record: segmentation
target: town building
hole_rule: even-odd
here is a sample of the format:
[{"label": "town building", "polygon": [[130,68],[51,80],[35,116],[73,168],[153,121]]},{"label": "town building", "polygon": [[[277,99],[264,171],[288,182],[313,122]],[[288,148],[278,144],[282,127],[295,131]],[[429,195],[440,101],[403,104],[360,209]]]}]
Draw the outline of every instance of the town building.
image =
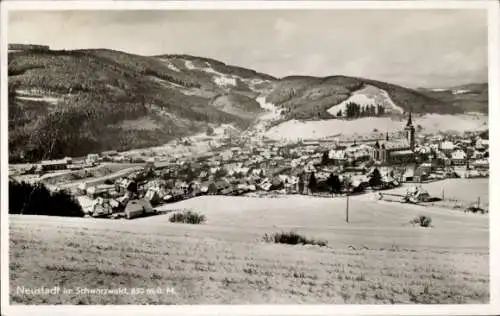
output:
[{"label": "town building", "polygon": [[39,169],[44,172],[51,171],[62,170],[67,169],[67,166],[72,164],[72,158],[68,157],[66,157],[66,158],[58,160],[52,160],[42,161],[39,166]]},{"label": "town building", "polygon": [[415,129],[413,125],[411,113],[410,111],[407,123],[404,129],[405,138],[403,139],[389,140],[389,134],[386,135],[385,141],[379,141],[377,140],[374,146],[373,157],[374,160],[386,165],[389,164],[405,164],[413,162],[415,159]]},{"label": "town building", "polygon": [[466,153],[462,150],[455,150],[451,155],[451,160],[454,166],[455,165],[464,165],[466,162],[467,157]]},{"label": "town building", "polygon": [[446,155],[451,155],[451,154],[455,149],[456,147],[454,143],[450,141],[444,141],[439,144],[439,150],[443,152]]},{"label": "town building", "polygon": [[99,160],[99,155],[97,154],[88,154],[86,158],[85,162],[89,164],[94,164],[98,162]]},{"label": "town building", "polygon": [[328,158],[332,161],[334,165],[342,165],[346,164],[347,160],[347,154],[345,150],[339,149],[331,149],[328,154]]}]

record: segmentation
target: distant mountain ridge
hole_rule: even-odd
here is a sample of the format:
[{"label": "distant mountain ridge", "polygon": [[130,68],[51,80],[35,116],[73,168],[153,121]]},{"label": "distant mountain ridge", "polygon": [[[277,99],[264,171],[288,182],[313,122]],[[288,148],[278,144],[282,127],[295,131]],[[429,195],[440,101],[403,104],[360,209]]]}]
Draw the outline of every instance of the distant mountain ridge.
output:
[{"label": "distant mountain ridge", "polygon": [[29,50],[34,51],[46,51],[50,50],[50,47],[47,45],[24,44],[8,44],[8,51],[25,51]]},{"label": "distant mountain ridge", "polygon": [[[437,94],[433,92],[409,89],[379,81],[342,76],[319,77],[295,76],[279,78],[250,69],[229,65],[213,59],[188,55],[172,55],[142,56],[106,49],[64,50],[51,50],[47,47],[34,45],[9,45],[8,69],[9,77],[9,156],[11,161],[30,161],[67,156],[78,156],[110,149],[123,150],[158,145],[177,138],[205,132],[208,128],[223,124],[230,124],[242,130],[258,125],[270,110],[262,107],[262,99],[276,108],[276,120],[283,122],[291,119],[310,120],[340,118],[331,109],[354,98],[376,103],[380,101],[388,112],[407,111],[411,108],[414,113],[461,113],[469,111],[463,96]],[[487,111],[487,98],[481,95],[473,106]]]},{"label": "distant mountain ridge", "polygon": [[432,98],[442,101],[443,103],[450,104],[462,112],[475,112],[488,113],[488,83],[471,83],[448,88],[426,89],[423,88],[417,89],[422,93]]}]

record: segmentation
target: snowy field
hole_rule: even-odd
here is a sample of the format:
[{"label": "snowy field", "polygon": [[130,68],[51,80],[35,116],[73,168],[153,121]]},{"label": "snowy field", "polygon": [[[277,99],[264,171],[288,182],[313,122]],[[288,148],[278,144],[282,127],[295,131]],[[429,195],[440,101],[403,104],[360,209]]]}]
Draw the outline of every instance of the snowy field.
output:
[{"label": "snowy field", "polygon": [[[489,299],[488,217],[429,207],[369,200],[361,196],[350,199],[350,223],[344,221],[345,200],[300,196],[272,199],[206,196],[169,204],[170,209],[191,209],[207,216],[207,223],[200,225],[170,223],[168,214],[129,220],[88,219],[21,215],[10,215],[10,287],[22,286],[33,288],[55,285],[66,288],[153,288],[165,286],[175,287],[176,296],[163,293],[132,295],[78,295],[74,293],[43,296],[28,296],[12,292],[10,298],[14,304],[298,304],[439,304],[488,303]],[[310,238],[328,241],[327,247],[263,243],[262,236],[279,231],[294,231]],[[432,228],[413,227],[409,221],[419,215],[432,216]]]},{"label": "snowy field", "polygon": [[[299,138],[306,139],[317,139],[331,136],[339,134],[346,135],[352,135],[356,134],[361,135],[373,133],[375,129],[381,132],[396,132],[401,131],[405,123],[405,120],[397,120],[386,117],[369,117],[353,120],[341,120],[337,119],[314,121],[305,121],[291,120],[278,125],[268,130],[264,136],[274,139],[283,139],[294,140]],[[413,121],[415,126],[420,125],[424,132],[453,131],[462,132],[466,131],[487,129],[488,125],[488,117],[484,115],[451,115],[427,114],[420,117],[415,116]]]},{"label": "snowy field", "polygon": [[356,91],[346,100],[337,105],[334,106],[327,110],[329,114],[336,116],[339,110],[345,113],[346,109],[346,105],[351,102],[358,104],[363,107],[368,106],[374,105],[375,106],[379,105],[383,106],[386,113],[392,113],[390,112],[400,113],[404,113],[403,109],[395,104],[390,97],[386,91],[371,85],[367,85],[361,89]]}]

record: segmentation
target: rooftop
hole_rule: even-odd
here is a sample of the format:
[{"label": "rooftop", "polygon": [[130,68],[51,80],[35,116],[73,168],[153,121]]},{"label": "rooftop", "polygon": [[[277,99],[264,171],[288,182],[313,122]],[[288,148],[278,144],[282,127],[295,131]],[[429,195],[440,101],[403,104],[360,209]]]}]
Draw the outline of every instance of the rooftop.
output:
[{"label": "rooftop", "polygon": [[409,150],[402,150],[398,151],[395,151],[390,153],[391,156],[397,156],[408,155],[412,155],[413,153],[413,151]]},{"label": "rooftop", "polygon": [[410,148],[410,145],[408,141],[404,139],[400,140],[386,141],[379,142],[379,143],[381,147],[384,146],[384,148],[390,150],[405,149]]}]

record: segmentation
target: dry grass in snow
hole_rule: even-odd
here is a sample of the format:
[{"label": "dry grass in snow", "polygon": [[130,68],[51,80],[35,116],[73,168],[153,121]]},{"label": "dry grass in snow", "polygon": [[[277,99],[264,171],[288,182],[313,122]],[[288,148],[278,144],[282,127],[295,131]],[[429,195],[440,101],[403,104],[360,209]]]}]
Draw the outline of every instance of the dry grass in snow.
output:
[{"label": "dry grass in snow", "polygon": [[[340,303],[485,303],[489,301],[488,217],[469,215],[451,211],[399,204],[368,201],[361,197],[352,197],[350,223],[344,223],[344,201],[340,199],[293,197],[278,199],[265,199],[238,197],[203,197],[172,204],[172,209],[189,208],[206,215],[208,221],[203,225],[169,223],[169,214],[134,220],[109,220],[60,218],[36,216],[10,216],[10,283],[12,304],[189,304]],[[176,293],[125,295],[84,295],[68,294],[37,296],[15,294],[17,285],[33,288],[56,286],[67,288],[174,288]],[[328,241],[328,247],[270,244],[262,241],[263,234],[293,230],[308,237]],[[419,214],[432,216],[433,229],[414,227],[407,222]]]}]

